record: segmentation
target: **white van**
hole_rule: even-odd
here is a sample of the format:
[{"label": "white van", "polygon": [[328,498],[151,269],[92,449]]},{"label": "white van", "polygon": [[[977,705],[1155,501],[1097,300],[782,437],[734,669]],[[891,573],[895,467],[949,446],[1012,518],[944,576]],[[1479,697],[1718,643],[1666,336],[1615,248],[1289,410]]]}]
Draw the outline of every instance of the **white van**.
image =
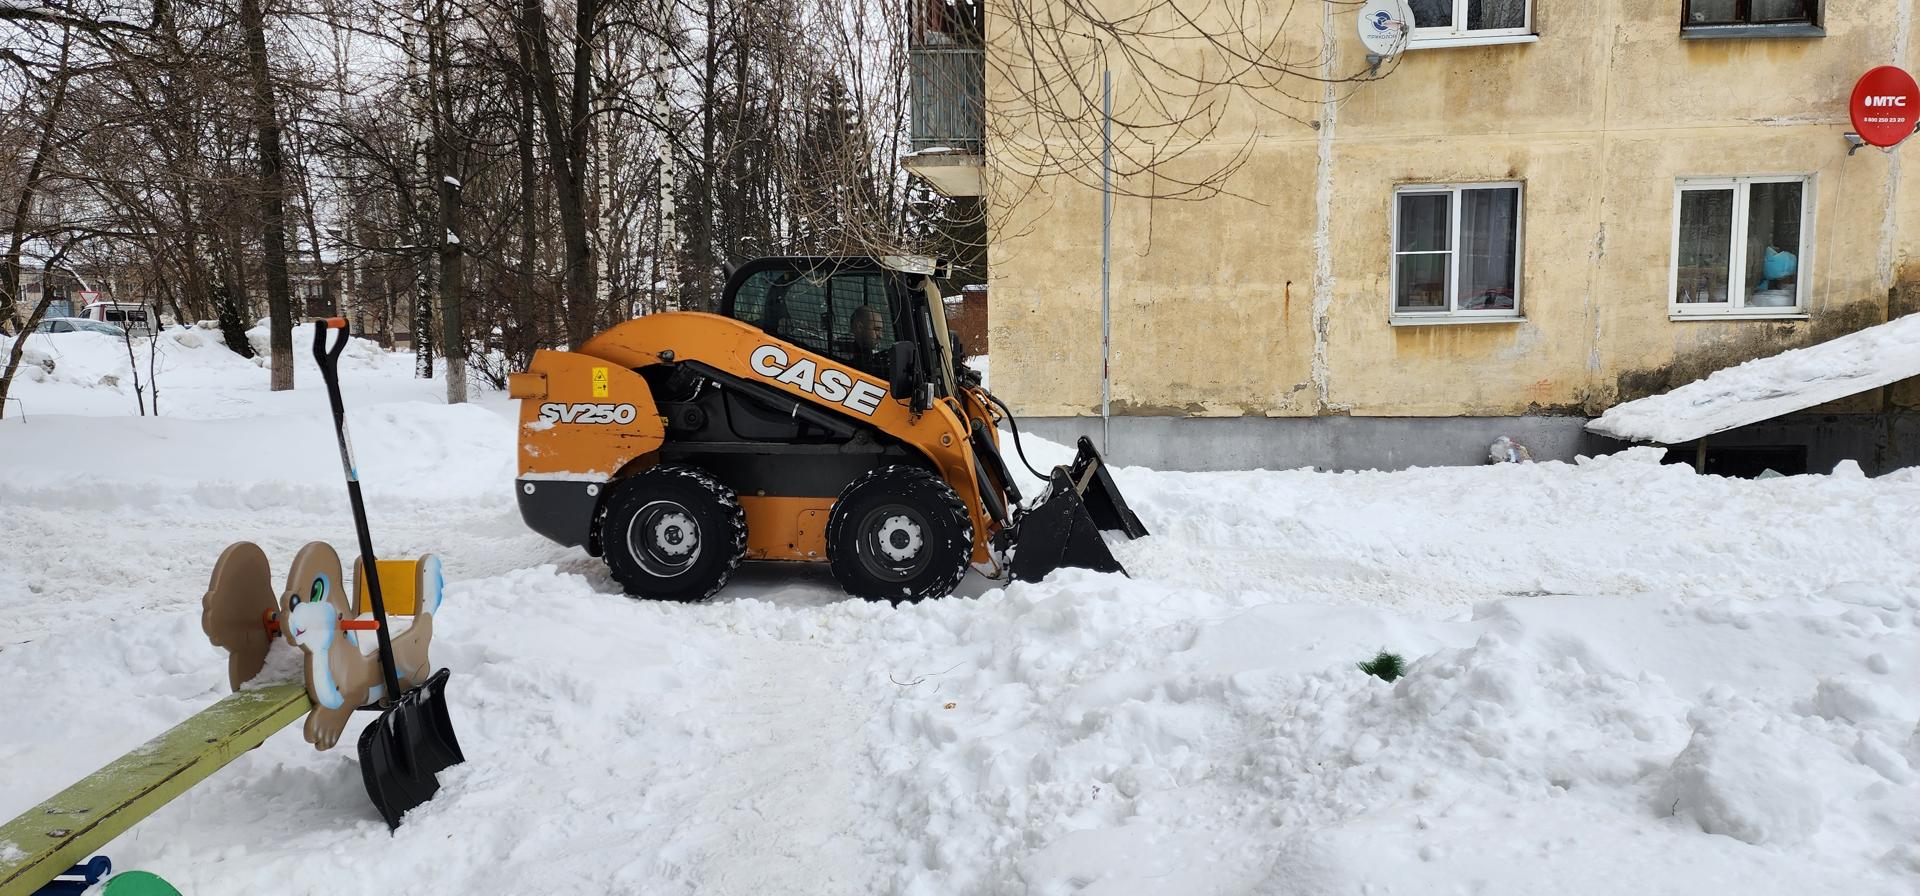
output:
[{"label": "white van", "polygon": [[84,307],[82,318],[109,323],[122,327],[130,334],[136,336],[151,336],[158,331],[158,320],[157,309],[141,303],[103,302],[93,302]]}]

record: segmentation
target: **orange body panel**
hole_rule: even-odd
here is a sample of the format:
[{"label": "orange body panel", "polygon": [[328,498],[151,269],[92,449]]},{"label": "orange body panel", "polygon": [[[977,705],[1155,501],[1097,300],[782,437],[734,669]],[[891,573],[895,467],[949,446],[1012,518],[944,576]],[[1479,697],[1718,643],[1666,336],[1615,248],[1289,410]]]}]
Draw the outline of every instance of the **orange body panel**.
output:
[{"label": "orange body panel", "polygon": [[740,502],[745,512],[748,531],[748,560],[773,560],[816,561],[827,559],[825,534],[829,515],[833,502],[832,498],[740,496]]},{"label": "orange body panel", "polygon": [[519,375],[514,384],[521,401],[518,471],[521,478],[560,477],[611,479],[632,460],[655,452],[663,442],[665,429],[647,382],[626,366],[577,353],[541,350],[535,354],[528,373]]}]

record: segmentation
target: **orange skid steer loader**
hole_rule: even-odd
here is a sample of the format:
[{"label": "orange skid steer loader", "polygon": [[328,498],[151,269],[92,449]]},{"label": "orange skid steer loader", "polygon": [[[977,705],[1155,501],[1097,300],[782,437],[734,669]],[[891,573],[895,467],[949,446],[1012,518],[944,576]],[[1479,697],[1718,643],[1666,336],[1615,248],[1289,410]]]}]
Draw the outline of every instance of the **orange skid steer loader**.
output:
[{"label": "orange skid steer loader", "polygon": [[897,603],[947,595],[973,566],[992,576],[1035,581],[1062,565],[1125,573],[1102,539],[1100,530],[1146,535],[1089,440],[1081,438],[1074,463],[1053,469],[1044,498],[1027,508],[999,452],[999,423],[1016,426],[1009,411],[955,358],[931,261],[911,258],[769,258],[747,263],[729,277],[719,314],[676,312],[645,316],[614,327],[572,351],[538,351],[527,372],[511,377],[510,394],[521,401],[517,490],[522,517],[539,534],[603,558],[629,595],[695,602],[719,592],[742,560],[825,561],[849,594]]}]

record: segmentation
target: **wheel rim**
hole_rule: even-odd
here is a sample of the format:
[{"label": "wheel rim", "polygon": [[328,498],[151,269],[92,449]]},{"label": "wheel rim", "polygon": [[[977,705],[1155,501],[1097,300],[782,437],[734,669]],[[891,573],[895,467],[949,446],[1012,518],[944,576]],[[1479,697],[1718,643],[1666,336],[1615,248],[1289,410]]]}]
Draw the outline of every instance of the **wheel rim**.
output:
[{"label": "wheel rim", "polygon": [[629,552],[647,573],[658,578],[671,578],[686,572],[699,559],[702,547],[699,526],[685,506],[673,501],[657,500],[644,505],[628,524],[626,538]]},{"label": "wheel rim", "polygon": [[871,575],[887,582],[902,582],[912,579],[926,570],[934,552],[929,544],[930,527],[924,515],[912,508],[897,504],[888,504],[871,510],[861,518],[857,531],[856,552],[862,566]]}]

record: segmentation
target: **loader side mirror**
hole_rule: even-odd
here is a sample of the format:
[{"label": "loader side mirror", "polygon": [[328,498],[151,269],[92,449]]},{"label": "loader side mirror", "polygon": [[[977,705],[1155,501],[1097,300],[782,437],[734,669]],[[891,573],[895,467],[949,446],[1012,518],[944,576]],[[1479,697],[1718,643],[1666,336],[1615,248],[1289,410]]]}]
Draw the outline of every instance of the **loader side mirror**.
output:
[{"label": "loader side mirror", "polygon": [[901,340],[893,343],[890,351],[889,377],[890,395],[896,399],[908,399],[913,397],[917,390],[916,386],[921,377],[919,368],[917,347],[912,341]]}]

